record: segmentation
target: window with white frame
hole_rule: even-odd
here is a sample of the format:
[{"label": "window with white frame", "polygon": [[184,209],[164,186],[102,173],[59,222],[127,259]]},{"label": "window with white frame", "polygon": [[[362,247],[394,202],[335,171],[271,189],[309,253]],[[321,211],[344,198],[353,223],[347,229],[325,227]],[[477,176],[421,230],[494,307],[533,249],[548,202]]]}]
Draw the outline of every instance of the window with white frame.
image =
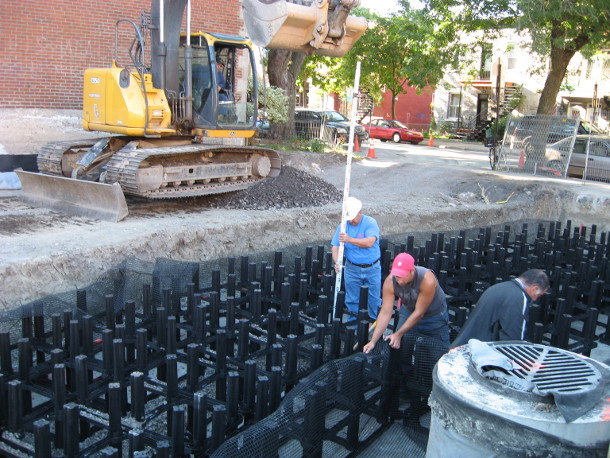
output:
[{"label": "window with white frame", "polygon": [[508,70],[515,69],[517,68],[516,43],[509,43],[507,47],[507,64]]},{"label": "window with white frame", "polygon": [[451,93],[453,94],[449,94],[448,117],[449,118],[457,118],[459,117],[460,105],[460,94],[458,93]]},{"label": "window with white frame", "polygon": [[602,66],[602,71],[601,80],[604,81],[610,81],[610,57],[609,55],[605,55],[605,56],[601,58]]},{"label": "window with white frame", "polygon": [[589,80],[592,78],[593,72],[594,63],[592,59],[591,60],[590,58],[586,60],[586,64],[585,79]]}]

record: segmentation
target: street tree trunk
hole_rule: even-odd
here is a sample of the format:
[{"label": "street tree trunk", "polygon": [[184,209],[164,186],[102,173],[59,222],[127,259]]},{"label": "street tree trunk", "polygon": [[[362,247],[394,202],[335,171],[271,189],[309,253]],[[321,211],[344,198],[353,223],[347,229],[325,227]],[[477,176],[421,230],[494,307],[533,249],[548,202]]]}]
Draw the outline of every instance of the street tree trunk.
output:
[{"label": "street tree trunk", "polygon": [[305,53],[284,50],[270,49],[268,55],[268,68],[269,84],[283,89],[288,98],[288,122],[280,124],[271,124],[269,135],[272,138],[291,138],[295,136],[294,120],[294,116],[296,97],[296,81],[301,71],[306,57]]},{"label": "street tree trunk", "polygon": [[394,91],[390,91],[391,93],[392,98],[391,107],[391,119],[396,119],[395,112],[397,96],[396,96]]},{"label": "street tree trunk", "polygon": [[589,41],[589,36],[582,34],[578,35],[572,40],[564,44],[564,48],[558,48],[555,43],[559,40],[566,34],[566,29],[557,21],[553,23],[551,34],[550,69],[538,104],[537,114],[555,114],[556,99],[570,62],[575,53],[581,50]]},{"label": "street tree trunk", "polygon": [[576,51],[552,48],[550,55],[550,67],[545,84],[540,97],[537,114],[554,114],[556,106],[556,99],[567,70],[567,66],[574,55]]}]

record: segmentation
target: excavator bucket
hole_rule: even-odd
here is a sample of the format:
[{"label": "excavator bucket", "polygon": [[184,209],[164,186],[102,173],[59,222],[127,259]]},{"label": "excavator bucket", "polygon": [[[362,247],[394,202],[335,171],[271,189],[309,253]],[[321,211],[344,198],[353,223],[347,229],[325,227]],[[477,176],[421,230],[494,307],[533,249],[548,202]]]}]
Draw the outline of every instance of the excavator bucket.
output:
[{"label": "excavator bucket", "polygon": [[333,57],[343,57],[366,30],[367,22],[365,18],[349,15],[350,10],[358,4],[358,0],[341,0],[333,2],[334,6],[329,7],[329,0],[313,0],[310,6],[292,3],[287,0],[243,0],[244,19],[248,33],[252,41],[259,46],[270,48],[302,52]]},{"label": "excavator bucket", "polygon": [[15,170],[21,182],[22,187],[21,200],[30,205],[91,218],[114,222],[118,222],[127,216],[128,212],[125,197],[119,184],[108,184],[71,179],[57,176]]}]

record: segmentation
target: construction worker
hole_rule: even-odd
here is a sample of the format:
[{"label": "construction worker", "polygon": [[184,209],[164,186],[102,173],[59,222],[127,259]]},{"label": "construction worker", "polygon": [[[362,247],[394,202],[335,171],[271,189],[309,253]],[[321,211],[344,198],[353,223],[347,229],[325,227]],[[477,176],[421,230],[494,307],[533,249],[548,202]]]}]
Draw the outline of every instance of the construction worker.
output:
[{"label": "construction worker", "polygon": [[340,241],[344,243],[344,253],[347,261],[344,270],[345,290],[346,288],[345,304],[353,317],[350,321],[356,322],[359,308],[360,286],[368,286],[368,310],[369,316],[372,320],[376,320],[381,300],[380,296],[381,278],[380,248],[379,244],[380,232],[377,221],[372,217],[362,214],[362,202],[354,197],[348,197],[346,204],[346,218],[347,222],[345,232],[340,232],[341,224],[337,229],[331,242],[332,248],[332,254],[336,272],[339,272],[342,267],[342,260],[338,259]]},{"label": "construction worker", "polygon": [[442,343],[448,346],[450,337],[448,309],[445,294],[439,284],[435,275],[431,270],[415,265],[414,257],[407,253],[400,253],[394,258],[390,274],[384,281],[382,292],[382,303],[375,329],[369,343],[364,346],[363,353],[370,353],[385,331],[393,314],[394,302],[398,297],[399,320],[397,328],[393,333],[385,337],[391,348],[399,349],[402,337],[410,331],[415,331],[421,334],[439,339]]}]

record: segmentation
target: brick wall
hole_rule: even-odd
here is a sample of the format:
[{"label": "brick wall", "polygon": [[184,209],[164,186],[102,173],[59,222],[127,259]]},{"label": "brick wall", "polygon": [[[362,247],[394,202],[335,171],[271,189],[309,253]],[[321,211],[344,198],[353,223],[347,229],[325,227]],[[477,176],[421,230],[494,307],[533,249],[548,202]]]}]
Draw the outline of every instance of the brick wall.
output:
[{"label": "brick wall", "polygon": [[[114,52],[115,24],[118,19],[129,19],[139,24],[141,11],[150,11],[151,0],[109,0],[103,1],[81,0],[2,0],[0,6],[0,108],[35,108],[82,109],[82,79],[85,68],[110,67]],[[192,0],[192,31],[207,31],[241,35],[245,34],[241,15],[241,2],[237,0]],[[127,31],[127,26],[121,26],[121,30]]]}]

